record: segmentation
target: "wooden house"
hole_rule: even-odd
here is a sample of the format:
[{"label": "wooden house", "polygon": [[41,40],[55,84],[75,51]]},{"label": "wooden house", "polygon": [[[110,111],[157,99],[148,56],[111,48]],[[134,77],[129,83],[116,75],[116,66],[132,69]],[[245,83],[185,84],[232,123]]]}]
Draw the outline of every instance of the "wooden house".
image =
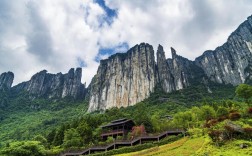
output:
[{"label": "wooden house", "polygon": [[122,136],[124,139],[130,131],[131,131],[133,126],[135,126],[135,124],[132,120],[124,118],[122,119],[120,119],[112,121],[108,124],[101,127],[102,128],[102,132],[101,136],[103,140],[106,140],[108,137],[113,136],[111,137],[116,138],[118,136]]}]

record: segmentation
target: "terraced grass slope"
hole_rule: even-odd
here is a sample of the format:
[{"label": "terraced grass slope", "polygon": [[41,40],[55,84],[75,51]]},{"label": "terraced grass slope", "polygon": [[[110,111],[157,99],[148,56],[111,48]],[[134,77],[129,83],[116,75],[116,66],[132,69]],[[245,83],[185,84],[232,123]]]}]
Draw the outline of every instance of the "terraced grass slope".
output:
[{"label": "terraced grass slope", "polygon": [[[215,146],[209,137],[205,137],[193,138],[186,137],[172,143],[161,146],[159,146],[144,150],[136,152],[124,154],[120,154],[116,156],[189,156],[193,155],[206,156],[248,156],[252,155],[252,142],[241,140],[235,140],[224,145],[220,147]],[[241,143],[246,143],[250,145],[248,148],[241,149],[240,146]]]}]

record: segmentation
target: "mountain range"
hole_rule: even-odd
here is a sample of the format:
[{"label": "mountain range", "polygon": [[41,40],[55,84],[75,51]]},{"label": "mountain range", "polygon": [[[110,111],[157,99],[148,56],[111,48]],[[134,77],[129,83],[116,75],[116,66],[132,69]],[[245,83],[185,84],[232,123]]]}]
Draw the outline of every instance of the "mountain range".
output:
[{"label": "mountain range", "polygon": [[235,86],[242,83],[252,83],[252,16],[250,16],[230,35],[225,43],[214,50],[205,51],[202,55],[198,57],[193,61],[178,55],[175,49],[171,47],[172,58],[166,58],[164,50],[162,46],[158,45],[155,60],[155,52],[152,45],[145,43],[137,44],[125,53],[118,53],[111,56],[107,59],[101,60],[96,74],[89,85],[81,84],[82,68],[70,69],[68,73],[64,74],[60,73],[54,74],[47,73],[46,70],[41,71],[32,76],[30,80],[12,87],[14,76],[13,72],[8,72],[0,74],[0,90],[10,90],[17,93],[22,92],[28,93],[31,99],[40,98],[58,99],[68,97],[89,101],[89,106],[88,111],[103,110],[115,107],[125,107],[133,105],[149,97],[157,86],[167,93],[186,88],[186,87],[200,84],[207,86],[209,82],[215,82],[221,84],[231,84]]}]

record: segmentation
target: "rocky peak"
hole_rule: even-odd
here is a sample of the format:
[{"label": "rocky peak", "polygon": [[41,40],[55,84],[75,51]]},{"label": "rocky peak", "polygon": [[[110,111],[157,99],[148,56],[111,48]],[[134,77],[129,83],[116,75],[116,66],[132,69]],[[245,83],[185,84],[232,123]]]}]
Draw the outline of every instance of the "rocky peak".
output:
[{"label": "rocky peak", "polygon": [[176,55],[177,57],[176,51],[172,46],[171,49],[172,59],[175,59]]},{"label": "rocky peak", "polygon": [[171,69],[170,69],[165,56],[165,53],[162,46],[160,45],[158,46],[157,55],[157,62],[158,76],[159,82],[162,88],[165,92],[170,92],[174,90],[175,90],[174,79],[173,75],[172,77]]},{"label": "rocky peak", "polygon": [[11,72],[5,72],[1,74],[0,77],[0,90],[5,89],[10,89],[12,85],[14,78],[14,74]]},{"label": "rocky peak", "polygon": [[82,69],[81,68],[77,68],[74,72],[74,68],[71,68],[68,73],[64,75],[64,81],[62,97],[71,96],[75,98],[80,97],[82,93],[83,94],[85,86],[81,82],[82,73]]},{"label": "rocky peak", "polygon": [[74,99],[84,98],[85,90],[85,86],[81,83],[82,69],[78,68],[74,71],[73,67],[67,74],[58,73],[56,74],[51,74],[44,70],[41,71],[32,76],[32,77],[29,81],[21,83],[16,86],[13,87],[13,90],[17,92],[24,91],[28,92],[31,98],[43,97],[50,98],[63,98],[68,96],[71,97],[76,98]]},{"label": "rocky peak", "polygon": [[250,68],[252,65],[252,17],[250,16],[247,20],[240,25],[229,37],[226,43],[212,51],[208,51],[204,52],[202,56],[198,57],[195,61],[198,66],[202,68],[207,75],[207,77],[213,81],[220,83],[236,85],[250,80],[247,79],[251,79],[251,72]]}]

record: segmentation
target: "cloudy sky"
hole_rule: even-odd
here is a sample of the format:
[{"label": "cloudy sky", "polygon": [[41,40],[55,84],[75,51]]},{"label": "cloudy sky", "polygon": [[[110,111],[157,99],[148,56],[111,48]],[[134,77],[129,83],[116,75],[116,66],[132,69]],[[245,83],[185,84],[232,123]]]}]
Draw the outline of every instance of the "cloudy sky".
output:
[{"label": "cloudy sky", "polygon": [[125,52],[131,47],[142,42],[151,43],[156,51],[158,44],[163,45],[166,52],[166,57],[170,57],[170,47],[174,47],[178,54],[193,60],[207,49],[214,49],[224,43],[231,32],[235,30],[246,18],[252,14],[252,0],[147,0],[51,0],[0,0],[0,73],[7,71],[12,71],[15,75],[14,84],[29,80],[32,75],[41,70],[45,69],[52,73],[60,72],[65,73],[72,67],[83,67],[83,77],[82,82],[90,83],[91,79],[96,72],[99,64],[99,60],[117,52]]}]

